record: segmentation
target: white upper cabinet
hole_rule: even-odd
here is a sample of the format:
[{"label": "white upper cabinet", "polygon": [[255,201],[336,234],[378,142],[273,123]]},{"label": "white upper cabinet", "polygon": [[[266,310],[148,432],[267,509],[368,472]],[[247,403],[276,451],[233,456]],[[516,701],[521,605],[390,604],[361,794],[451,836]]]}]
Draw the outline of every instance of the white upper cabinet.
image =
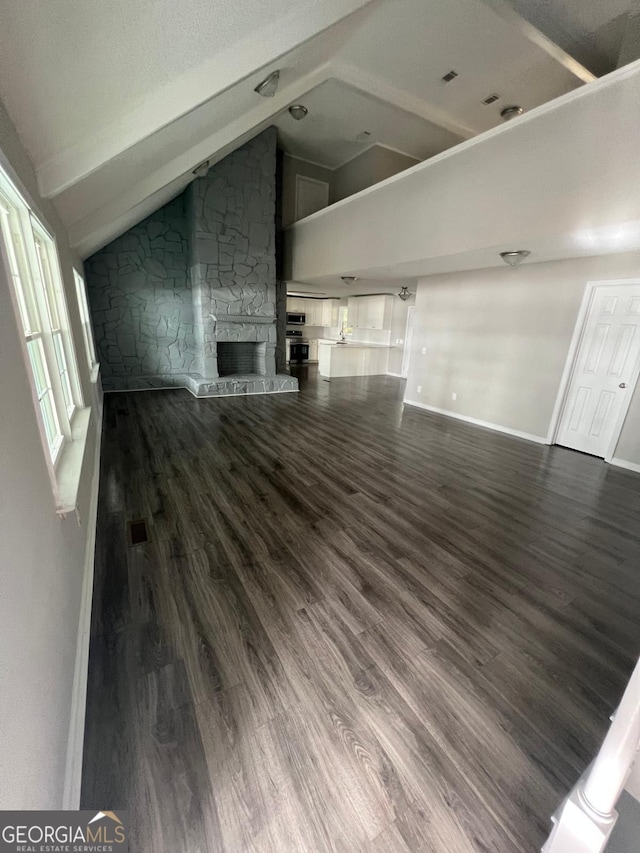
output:
[{"label": "white upper cabinet", "polygon": [[309,308],[309,315],[307,319],[307,324],[315,326],[323,326],[323,304],[324,300],[313,299],[307,301],[310,303]]},{"label": "white upper cabinet", "polygon": [[338,322],[338,300],[334,299],[320,299],[297,297],[287,297],[287,312],[305,313],[305,325],[322,327],[337,326]]},{"label": "white upper cabinet", "polygon": [[359,328],[359,321],[360,305],[362,301],[362,298],[354,297],[349,297],[348,302],[348,310],[347,314],[348,322],[348,326],[354,329]]},{"label": "white upper cabinet", "polygon": [[338,324],[338,300],[334,299],[327,299],[322,301],[322,325],[325,327],[336,327]]},{"label": "white upper cabinet", "polygon": [[348,323],[354,329],[377,329],[381,330],[390,329],[392,302],[392,297],[384,295],[373,295],[360,297],[350,297],[348,301]]}]

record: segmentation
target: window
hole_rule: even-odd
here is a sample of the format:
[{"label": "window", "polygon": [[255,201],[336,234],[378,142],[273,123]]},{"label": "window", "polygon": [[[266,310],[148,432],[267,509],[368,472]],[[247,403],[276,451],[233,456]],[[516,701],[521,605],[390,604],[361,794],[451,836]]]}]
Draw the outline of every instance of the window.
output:
[{"label": "window", "polygon": [[7,176],[0,170],[0,233],[26,347],[43,432],[49,457],[53,467],[57,467],[65,443],[73,441],[74,415],[83,405],[72,338],[70,333],[67,311],[55,242],[30,210],[27,204]]},{"label": "window", "polygon": [[76,287],[77,298],[82,324],[86,355],[90,371],[94,372],[98,364],[95,347],[89,309],[87,299],[85,282],[81,275],[74,269],[74,276]]}]

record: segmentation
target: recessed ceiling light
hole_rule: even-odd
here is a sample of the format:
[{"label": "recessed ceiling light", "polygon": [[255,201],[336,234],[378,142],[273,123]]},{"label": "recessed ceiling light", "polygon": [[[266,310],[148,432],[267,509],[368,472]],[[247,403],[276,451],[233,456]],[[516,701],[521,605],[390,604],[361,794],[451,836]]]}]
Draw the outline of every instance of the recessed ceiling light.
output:
[{"label": "recessed ceiling light", "polygon": [[362,131],[356,135],[356,141],[363,142],[367,140],[367,139],[371,137],[371,132],[367,131]]},{"label": "recessed ceiling light", "polygon": [[452,70],[447,73],[440,79],[445,82],[449,82],[456,78],[458,74],[459,73],[454,70]]},{"label": "recessed ceiling light", "polygon": [[489,105],[499,100],[499,95],[494,93],[487,97],[488,98],[483,99],[482,103],[486,105]]},{"label": "recessed ceiling light", "polygon": [[500,114],[501,118],[505,121],[510,120],[523,114],[524,111],[522,107],[518,106],[509,106],[502,110]]},{"label": "recessed ceiling light", "polygon": [[356,281],[358,277],[354,276],[345,275],[341,276],[341,280],[346,284],[350,284]]},{"label": "recessed ceiling light", "polygon": [[499,253],[501,257],[509,266],[514,266],[520,263],[532,253],[528,250],[516,250],[514,251],[507,251]]},{"label": "recessed ceiling light", "polygon": [[280,73],[279,70],[275,70],[271,74],[255,87],[254,91],[264,97],[273,97],[277,91]]},{"label": "recessed ceiling light", "polygon": [[296,104],[289,107],[289,112],[294,119],[299,121],[305,118],[308,114],[308,109],[304,105],[300,104]]}]

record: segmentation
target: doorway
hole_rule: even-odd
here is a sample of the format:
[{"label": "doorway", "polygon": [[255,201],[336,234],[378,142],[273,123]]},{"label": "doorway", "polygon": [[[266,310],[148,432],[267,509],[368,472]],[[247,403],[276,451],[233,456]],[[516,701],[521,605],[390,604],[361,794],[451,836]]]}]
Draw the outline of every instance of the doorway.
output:
[{"label": "doorway", "polygon": [[640,366],[640,281],[593,282],[588,284],[569,355],[557,407],[556,427],[553,443],[609,460],[613,455],[636,383]]}]

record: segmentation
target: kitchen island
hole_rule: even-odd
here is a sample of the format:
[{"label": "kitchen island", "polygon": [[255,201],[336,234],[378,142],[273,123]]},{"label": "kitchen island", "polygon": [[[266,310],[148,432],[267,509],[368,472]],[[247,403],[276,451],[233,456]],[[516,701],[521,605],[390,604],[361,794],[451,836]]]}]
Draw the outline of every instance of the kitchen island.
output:
[{"label": "kitchen island", "polygon": [[320,340],[318,345],[319,357],[319,373],[322,378],[327,379],[343,377],[364,376],[386,374],[390,349],[389,345],[353,342],[349,341],[343,344],[336,341]]}]

